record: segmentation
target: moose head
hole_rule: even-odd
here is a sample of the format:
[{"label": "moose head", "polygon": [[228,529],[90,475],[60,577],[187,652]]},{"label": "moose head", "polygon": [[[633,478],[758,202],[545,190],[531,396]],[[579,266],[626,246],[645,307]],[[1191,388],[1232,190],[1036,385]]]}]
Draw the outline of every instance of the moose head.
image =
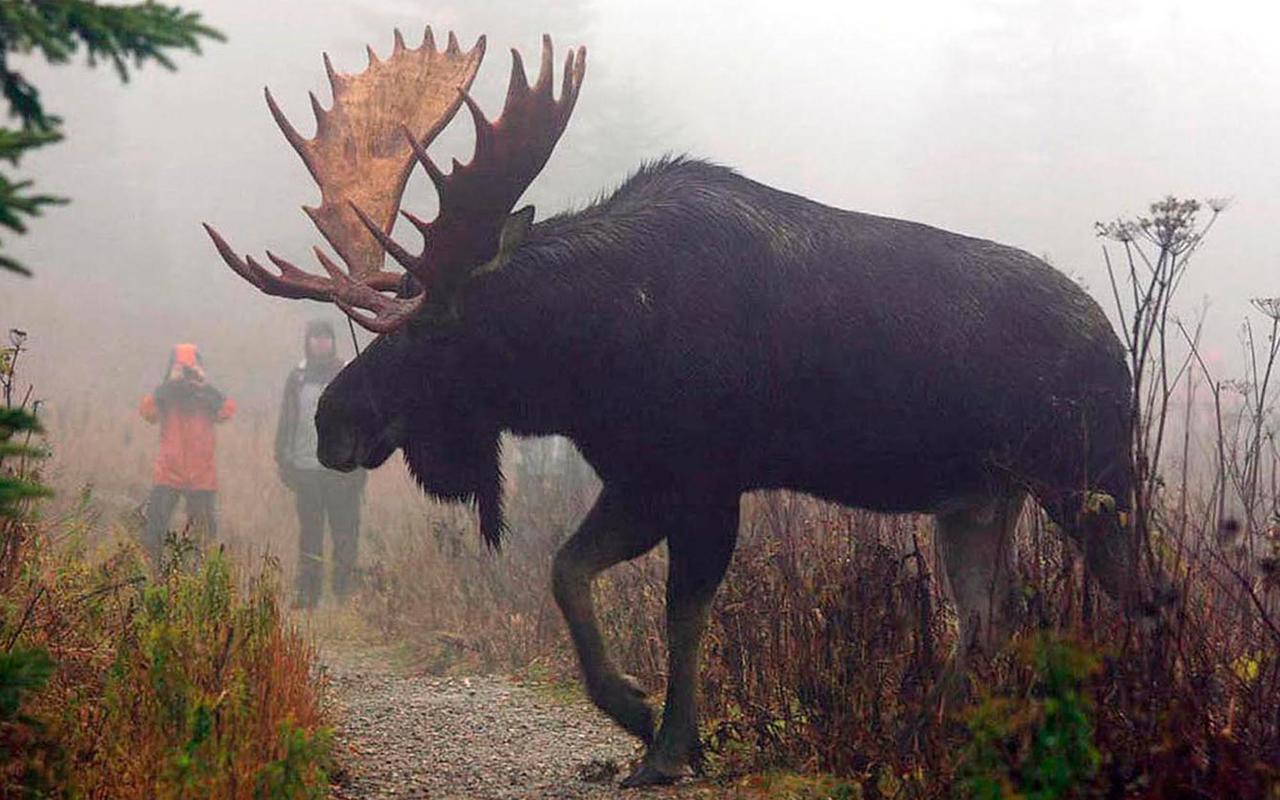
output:
[{"label": "moose head", "polygon": [[[548,160],[573,111],[585,72],[585,48],[571,49],[564,62],[559,98],[554,97],[552,40],[544,35],[538,77],[530,86],[519,51],[515,51],[502,115],[490,122],[468,91],[484,56],[485,37],[464,53],[451,32],[446,49],[438,51],[429,26],[420,47],[409,50],[397,30],[392,55],[381,61],[370,47],[368,68],[357,76],[338,72],[324,56],[334,104],[327,110],[311,95],[317,133],[309,140],[293,128],[267,89],[266,100],[273,117],[320,187],[321,205],[303,208],[346,268],[317,246],[313,251],[325,275],[313,274],[268,251],[274,272],[250,255],[241,258],[213,227],[204,225],[227,266],[267,295],[333,302],[356,323],[381,336],[329,385],[317,411],[320,462],[339,471],[378,466],[401,447],[412,472],[427,492],[445,499],[475,499],[486,539],[496,544],[501,526],[498,427],[471,412],[466,390],[444,378],[453,372],[449,360],[449,347],[422,347],[458,317],[461,292],[472,277],[501,268],[523,240],[534,220],[531,205],[512,213],[517,201]],[[456,160],[446,175],[426,149],[465,103],[475,125],[474,157],[465,166]],[[430,223],[399,208],[414,163],[422,165],[438,192],[439,211]],[[422,249],[416,255],[390,237],[398,213],[422,234]],[[383,269],[387,253],[404,268],[403,274]]]}]

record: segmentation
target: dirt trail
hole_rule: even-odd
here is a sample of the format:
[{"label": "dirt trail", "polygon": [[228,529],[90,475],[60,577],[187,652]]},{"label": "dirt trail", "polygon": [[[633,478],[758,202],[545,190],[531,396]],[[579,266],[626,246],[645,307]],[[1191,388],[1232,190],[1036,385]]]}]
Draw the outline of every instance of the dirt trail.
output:
[{"label": "dirt trail", "polygon": [[623,792],[616,787],[637,751],[634,742],[583,701],[567,701],[501,676],[439,677],[420,675],[396,665],[390,649],[337,642],[321,646],[322,660],[330,674],[337,705],[336,747],[339,767],[333,796],[343,800],[374,798],[550,798],[648,798],[677,796],[681,791]]}]

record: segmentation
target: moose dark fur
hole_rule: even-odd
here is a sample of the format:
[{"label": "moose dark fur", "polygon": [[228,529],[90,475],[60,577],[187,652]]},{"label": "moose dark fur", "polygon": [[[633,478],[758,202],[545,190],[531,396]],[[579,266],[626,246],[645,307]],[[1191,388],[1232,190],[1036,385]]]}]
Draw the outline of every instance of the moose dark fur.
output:
[{"label": "moose dark fur", "polygon": [[[698,643],[710,602],[734,551],[741,493],[779,487],[878,512],[932,512],[965,643],[996,643],[1008,632],[1009,533],[1027,493],[1084,546],[1090,567],[1111,595],[1122,598],[1134,548],[1116,525],[1090,526],[1082,511],[1087,492],[1105,493],[1123,504],[1128,495],[1130,380],[1120,343],[1096,302],[1062,274],[1024,251],[910,222],[834,209],[698,160],[675,158],[644,166],[607,200],[533,225],[502,269],[475,278],[460,294],[459,316],[447,325],[423,317],[379,338],[328,387],[319,406],[320,461],[336,470],[378,466],[398,447],[421,486],[435,497],[476,500],[485,539],[497,546],[503,529],[499,434],[567,436],[599,474],[604,487],[592,510],[555,558],[552,588],[569,625],[592,701],[651,747],[630,784],[662,782],[680,773],[696,747],[695,687]],[[667,612],[670,665],[663,724],[655,739],[653,714],[637,687],[610,662],[594,618],[589,584],[598,572],[649,551],[665,538],[670,554]]]}]

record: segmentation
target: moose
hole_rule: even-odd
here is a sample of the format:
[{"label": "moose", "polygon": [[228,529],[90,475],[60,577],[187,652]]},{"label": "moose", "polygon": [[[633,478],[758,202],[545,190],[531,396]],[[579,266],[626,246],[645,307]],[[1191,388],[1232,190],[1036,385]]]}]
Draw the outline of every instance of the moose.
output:
[{"label": "moose", "polygon": [[[496,549],[504,532],[500,437],[560,434],[572,440],[603,481],[594,505],[553,559],[551,584],[575,646],[587,692],[595,705],[647,746],[626,787],[666,783],[685,773],[699,753],[695,700],[700,636],[735,547],[742,494],[779,488],[882,513],[930,513],[966,647],[989,651],[1008,637],[1014,613],[1010,534],[1028,496],[1084,550],[1087,567],[1117,601],[1127,597],[1137,550],[1118,518],[1130,494],[1131,382],[1121,345],[1100,307],[1068,277],[1022,250],[908,221],[837,209],[750,180],[724,167],[686,156],[644,164],[611,194],[585,207],[535,221],[533,207],[515,205],[550,156],[578,101],[587,62],[583,47],[567,53],[556,97],[552,45],[544,36],[538,77],[531,86],[517,50],[501,115],[490,121],[470,94],[486,40],[463,52],[454,35],[438,50],[429,27],[420,47],[408,48],[397,30],[393,53],[357,74],[340,73],[324,57],[334,101],[328,110],[312,95],[317,133],[307,139],[290,124],[267,89],[270,112],[321,188],[321,206],[304,208],[340,261],[316,246],[321,275],[268,252],[274,270],[236,251],[209,225],[204,225],[226,265],[267,295],[329,301],[378,337],[326,388],[317,411],[320,460],[331,469],[378,468],[398,448],[423,491],[437,498],[475,503],[482,537]],[[600,572],[648,552],[665,539],[669,555],[665,614],[670,666],[660,730],[642,689],[610,660],[595,617],[590,586]],[[474,158],[441,170],[427,147],[464,104],[475,124]],[[438,193],[439,211],[431,222],[399,209],[407,177],[420,164]],[[416,254],[391,236],[399,212],[423,237]],[[1089,498],[1114,498],[1112,515]],[[405,271],[384,269],[388,253]]]}]

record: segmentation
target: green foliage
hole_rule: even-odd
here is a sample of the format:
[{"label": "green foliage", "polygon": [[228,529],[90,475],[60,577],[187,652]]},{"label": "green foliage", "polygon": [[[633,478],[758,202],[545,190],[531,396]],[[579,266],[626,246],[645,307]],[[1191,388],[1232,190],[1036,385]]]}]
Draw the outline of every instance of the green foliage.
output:
[{"label": "green foliage", "polygon": [[[15,408],[13,397],[16,369],[26,338],[24,330],[10,330],[10,346],[0,349],[0,390],[3,400],[0,410],[0,545],[6,544],[11,537],[22,533],[13,527],[13,523],[21,521],[26,511],[24,501],[49,494],[47,487],[42,486],[36,478],[33,465],[46,455],[43,450],[30,444],[31,437],[42,431],[35,416],[26,410],[24,402]],[[16,467],[11,464],[15,457],[18,462]],[[3,520],[9,520],[11,524],[4,525]]]},{"label": "green foliage", "polygon": [[1077,796],[1097,772],[1102,758],[1093,741],[1092,705],[1081,687],[1097,667],[1097,658],[1083,648],[1045,634],[1033,639],[1020,656],[1035,674],[1034,690],[1027,695],[990,697],[973,711],[967,724],[972,738],[960,766],[958,788],[962,796],[980,800],[1055,800]]},{"label": "green foliage", "polygon": [[[83,46],[90,67],[108,61],[122,82],[129,80],[131,70],[152,62],[170,70],[176,67],[169,54],[175,50],[199,53],[201,39],[223,40],[222,34],[201,22],[200,14],[148,1],[129,5],[105,5],[92,0],[0,0],[0,85],[13,117],[19,119],[21,129],[0,128],[0,158],[16,166],[20,157],[31,150],[61,140],[60,117],[45,112],[37,88],[9,64],[12,56],[36,54],[53,64],[67,63]],[[29,192],[33,183],[0,174],[0,225],[20,234],[26,231],[23,217],[37,217],[45,206],[66,203],[66,198]],[[0,254],[0,268],[29,275],[24,265]]]},{"label": "green foliage", "polygon": [[[26,616],[13,625],[0,613],[0,708],[0,785],[6,780],[16,781],[28,796],[42,796],[63,759],[61,749],[45,735],[44,726],[23,712],[25,702],[45,687],[57,666],[45,648],[16,646]],[[0,406],[0,556],[22,552],[30,510],[29,500],[50,494],[50,490],[38,481],[34,466],[45,454],[43,450],[30,444],[30,437],[42,431],[36,417],[24,409],[9,406],[14,372],[23,338],[11,334],[12,347],[0,349],[0,383],[4,388],[5,405]],[[13,572],[12,565],[0,561],[0,578]],[[0,580],[1,591],[6,581]]]},{"label": "green foliage", "polygon": [[[57,666],[44,648],[17,648],[0,654],[0,787],[21,788],[20,796],[32,798],[54,796],[53,789],[65,773],[66,762],[65,751],[47,732],[43,723],[23,712],[23,707],[30,697],[44,689]],[[1,796],[10,796],[1,790]]]},{"label": "green foliage", "polygon": [[40,649],[16,649],[9,652],[0,653],[0,722],[13,722],[21,719],[20,708],[25,695],[37,691],[44,686],[54,669],[54,663],[45,651]]},{"label": "green foliage", "polygon": [[[12,458],[27,459],[38,459],[44,457],[44,451],[37,447],[32,447],[27,440],[29,436],[40,432],[39,423],[33,415],[21,409],[2,407],[0,411],[0,518],[18,518],[24,513],[23,500],[49,495],[49,489],[33,480],[21,470],[14,470],[4,466],[5,461]],[[9,529],[0,529],[0,543],[9,535]],[[20,444],[14,441],[14,436],[22,436],[23,440]]]},{"label": "green foliage", "polygon": [[[306,671],[291,676],[280,674],[281,619],[275,599],[278,588],[270,575],[252,581],[248,593],[241,592],[227,557],[215,549],[192,571],[176,563],[155,583],[146,587],[129,636],[122,640],[104,690],[107,701],[106,724],[120,747],[130,741],[146,740],[160,760],[160,770],[153,778],[156,797],[194,798],[227,796],[229,776],[239,775],[259,796],[289,798],[324,797],[331,740],[325,728],[297,722],[290,709],[275,706],[280,700],[262,692],[263,683],[285,685],[290,677],[306,679]],[[258,741],[257,736],[274,736],[277,741]]]},{"label": "green foliage", "polygon": [[283,754],[281,758],[264,766],[259,774],[255,791],[256,796],[265,800],[277,798],[296,798],[300,800],[320,800],[327,796],[327,777],[325,769],[329,762],[331,747],[331,736],[327,730],[322,729],[310,735],[304,730],[286,721],[281,727],[280,737]]}]

